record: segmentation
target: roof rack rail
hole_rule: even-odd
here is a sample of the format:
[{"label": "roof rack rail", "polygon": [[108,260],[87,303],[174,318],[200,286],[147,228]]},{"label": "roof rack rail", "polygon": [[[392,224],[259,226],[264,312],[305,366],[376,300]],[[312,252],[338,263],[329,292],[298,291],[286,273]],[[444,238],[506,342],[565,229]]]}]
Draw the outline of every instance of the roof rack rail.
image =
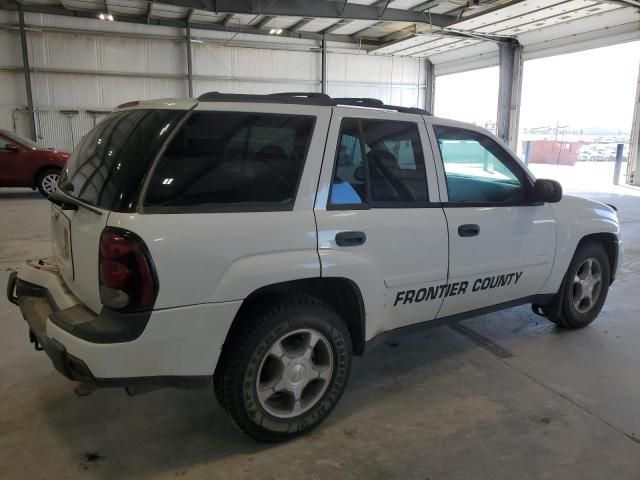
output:
[{"label": "roof rack rail", "polygon": [[230,94],[215,91],[202,94],[198,97],[198,101],[241,102],[268,103],[297,104],[304,105],[329,106],[335,106],[340,105],[393,110],[402,113],[408,113],[422,115],[432,115],[428,110],[413,107],[406,107],[384,104],[381,100],[373,98],[346,97],[338,98],[332,98],[326,94],[315,92],[285,92],[261,95],[245,94]]},{"label": "roof rack rail", "polygon": [[341,97],[339,98],[334,98],[334,100],[337,104],[342,105],[360,106],[367,107],[379,108],[385,105],[381,100],[373,98],[359,97]]},{"label": "roof rack rail", "polygon": [[431,113],[427,110],[414,107],[406,107],[384,104],[381,100],[373,98],[343,97],[345,98],[333,98],[337,105],[352,106],[356,106],[370,108],[376,108],[397,111],[401,113],[408,113],[431,116]]},{"label": "roof rack rail", "polygon": [[247,94],[230,94],[214,91],[202,94],[197,98],[200,101],[237,102],[270,103],[297,104],[307,105],[334,106],[335,103],[328,95],[314,92],[287,92],[261,95]]},{"label": "roof rack rail", "polygon": [[269,94],[269,96],[282,97],[291,97],[312,98],[316,98],[331,99],[331,97],[325,93],[311,92],[279,92],[275,93]]}]

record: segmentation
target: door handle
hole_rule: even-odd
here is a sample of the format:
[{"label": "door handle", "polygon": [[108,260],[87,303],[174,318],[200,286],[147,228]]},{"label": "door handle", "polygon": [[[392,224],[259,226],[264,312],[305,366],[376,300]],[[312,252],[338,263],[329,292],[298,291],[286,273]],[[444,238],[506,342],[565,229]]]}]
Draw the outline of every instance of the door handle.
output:
[{"label": "door handle", "polygon": [[463,224],[458,227],[458,232],[459,236],[464,237],[469,237],[476,236],[478,235],[480,231],[480,227],[476,224]]},{"label": "door handle", "polygon": [[356,231],[347,231],[336,234],[335,239],[337,245],[344,247],[363,245],[366,241],[366,235],[364,232]]}]

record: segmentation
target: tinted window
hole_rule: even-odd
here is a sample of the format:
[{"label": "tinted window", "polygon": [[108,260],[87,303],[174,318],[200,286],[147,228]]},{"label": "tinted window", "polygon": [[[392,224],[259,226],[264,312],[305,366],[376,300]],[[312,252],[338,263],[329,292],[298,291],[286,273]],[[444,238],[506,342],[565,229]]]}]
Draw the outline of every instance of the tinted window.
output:
[{"label": "tinted window", "polygon": [[10,143],[9,141],[1,137],[0,138],[0,150],[5,150],[7,144],[8,145]]},{"label": "tinted window", "polygon": [[330,205],[347,205],[368,204],[372,206],[401,205],[411,206],[428,201],[424,161],[418,129],[416,123],[393,121],[347,118],[342,121],[334,176],[331,190]]},{"label": "tinted window", "polygon": [[35,148],[40,148],[37,143],[28,138],[18,135],[11,131],[0,129],[0,134],[7,138],[5,139],[0,138],[0,142],[1,141],[8,143],[13,143],[17,142],[28,147]]},{"label": "tinted window", "polygon": [[191,115],[175,136],[159,161],[150,181],[145,200],[145,207],[186,207],[205,206],[209,209],[252,211],[269,210],[284,210],[292,208],[311,137],[314,122],[313,117],[230,112],[196,112]]},{"label": "tinted window", "polygon": [[525,180],[524,174],[515,164],[512,158],[492,139],[479,133],[464,129],[440,126],[434,127],[445,170],[449,202],[480,203],[518,203],[525,200],[524,188]]},{"label": "tinted window", "polygon": [[184,112],[164,110],[144,110],[140,109],[114,113],[104,119],[84,137],[71,156],[62,175],[61,182],[70,181],[74,188],[69,194],[92,205],[117,211],[135,211],[142,180],[153,159],[173,127],[184,114]]}]

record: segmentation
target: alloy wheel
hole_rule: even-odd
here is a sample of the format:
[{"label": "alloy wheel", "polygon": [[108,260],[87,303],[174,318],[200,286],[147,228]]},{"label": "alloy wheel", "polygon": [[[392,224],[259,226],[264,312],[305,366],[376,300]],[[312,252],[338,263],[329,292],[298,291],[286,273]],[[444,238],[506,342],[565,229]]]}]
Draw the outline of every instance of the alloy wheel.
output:
[{"label": "alloy wheel", "polygon": [[573,280],[572,299],[574,307],[578,312],[583,314],[589,312],[598,301],[602,288],[602,267],[599,261],[595,257],[590,257],[583,262],[577,270]]},{"label": "alloy wheel", "polygon": [[256,380],[257,397],[262,407],[270,414],[279,418],[290,418],[303,414],[317,404],[329,385],[333,372],[333,350],[327,338],[316,330],[306,328],[289,332],[276,341],[266,353],[261,363]]},{"label": "alloy wheel", "polygon": [[42,189],[47,195],[51,195],[56,189],[59,178],[59,174],[55,173],[49,173],[43,177],[42,176],[41,185]]}]

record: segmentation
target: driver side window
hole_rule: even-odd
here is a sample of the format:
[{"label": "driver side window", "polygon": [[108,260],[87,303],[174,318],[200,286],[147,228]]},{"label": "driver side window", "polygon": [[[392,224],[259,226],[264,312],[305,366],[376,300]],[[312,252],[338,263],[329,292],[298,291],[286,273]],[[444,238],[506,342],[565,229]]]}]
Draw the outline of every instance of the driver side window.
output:
[{"label": "driver side window", "polygon": [[6,146],[11,143],[7,140],[3,139],[5,138],[0,137],[0,150],[6,150]]},{"label": "driver side window", "polygon": [[526,199],[525,190],[526,179],[524,174],[514,163],[510,156],[492,139],[477,132],[454,127],[440,126],[434,126],[435,132],[445,171],[449,201],[450,203],[509,204],[523,203]]}]

